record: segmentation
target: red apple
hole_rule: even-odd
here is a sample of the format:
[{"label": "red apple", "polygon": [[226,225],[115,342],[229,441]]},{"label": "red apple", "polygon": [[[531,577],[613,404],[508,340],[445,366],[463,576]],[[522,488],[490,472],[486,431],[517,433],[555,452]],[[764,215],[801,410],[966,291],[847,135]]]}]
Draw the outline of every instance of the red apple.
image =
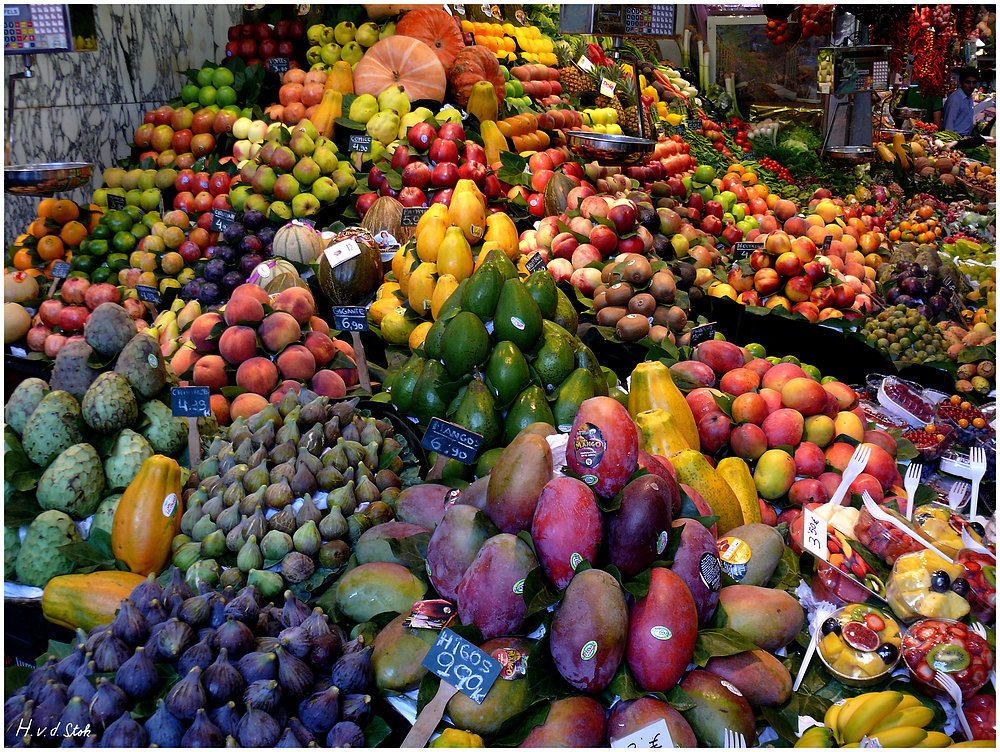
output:
[{"label": "red apple", "polygon": [[429,123],[423,122],[419,122],[410,128],[407,134],[407,138],[410,145],[415,148],[422,151],[428,149],[431,144],[437,136],[437,132]]},{"label": "red apple", "polygon": [[431,185],[438,188],[442,187],[453,188],[457,183],[460,177],[457,165],[453,162],[441,162],[436,164],[431,173],[430,181]]},{"label": "red apple", "polygon": [[[431,144],[429,148],[429,157],[433,163],[437,164],[445,162],[448,162],[457,164],[459,156],[457,144],[452,140],[443,138],[439,135]],[[440,130],[444,130],[446,123]]]},{"label": "red apple", "polygon": [[405,187],[415,187],[422,190],[427,188],[431,183],[432,172],[430,167],[425,163],[417,161],[409,163],[403,168],[402,177],[402,185]]},{"label": "red apple", "polygon": [[427,197],[421,189],[415,186],[409,186],[403,188],[399,193],[398,198],[399,202],[405,207],[418,207],[427,205]]}]

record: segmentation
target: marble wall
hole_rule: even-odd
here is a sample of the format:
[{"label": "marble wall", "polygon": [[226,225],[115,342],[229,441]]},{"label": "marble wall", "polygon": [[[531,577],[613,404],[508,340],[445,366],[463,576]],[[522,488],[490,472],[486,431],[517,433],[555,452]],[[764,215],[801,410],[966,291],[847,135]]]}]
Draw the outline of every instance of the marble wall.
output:
[{"label": "marble wall", "polygon": [[[179,71],[200,67],[204,60],[221,61],[229,26],[241,20],[242,6],[205,4],[95,5],[98,51],[47,54],[36,56],[32,78],[17,80],[11,164],[62,161],[87,161],[96,165],[92,185],[58,197],[69,197],[81,203],[88,202],[92,191],[100,185],[100,172],[128,153],[132,136],[144,113],[177,96],[186,81]],[[4,240],[9,245],[30,223],[39,199],[4,194]],[[25,61],[19,56],[4,56],[4,75],[23,70]]]}]

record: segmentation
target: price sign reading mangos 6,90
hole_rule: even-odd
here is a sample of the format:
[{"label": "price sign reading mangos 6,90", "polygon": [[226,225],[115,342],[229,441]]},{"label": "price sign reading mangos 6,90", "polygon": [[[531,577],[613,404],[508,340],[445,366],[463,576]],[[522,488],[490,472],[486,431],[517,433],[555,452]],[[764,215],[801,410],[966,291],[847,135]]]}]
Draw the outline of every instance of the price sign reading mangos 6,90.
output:
[{"label": "price sign reading mangos 6,90", "polygon": [[451,630],[445,628],[440,633],[422,662],[423,666],[466,695],[476,703],[481,704],[501,671],[501,665],[497,660]]},{"label": "price sign reading mangos 6,90", "polygon": [[431,419],[421,444],[423,448],[456,460],[465,464],[472,464],[475,460],[476,455],[483,439],[482,435],[470,431],[456,424],[435,417]]}]

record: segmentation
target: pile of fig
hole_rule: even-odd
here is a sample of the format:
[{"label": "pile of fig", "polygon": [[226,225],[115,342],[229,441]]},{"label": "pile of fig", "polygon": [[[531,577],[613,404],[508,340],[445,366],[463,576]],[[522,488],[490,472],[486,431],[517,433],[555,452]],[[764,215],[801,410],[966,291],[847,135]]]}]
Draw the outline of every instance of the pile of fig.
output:
[{"label": "pile of fig", "polygon": [[[373,676],[369,647],[360,639],[349,642],[318,608],[311,610],[288,591],[283,607],[267,604],[255,586],[215,591],[203,583],[196,594],[177,570],[165,587],[151,576],[123,600],[111,624],[99,625],[86,634],[80,629],[69,653],[60,659],[52,654],[4,704],[6,746],[197,747],[366,747],[363,729],[371,715]],[[48,733],[55,728],[60,745]]]},{"label": "pile of fig", "polygon": [[211,585],[241,587],[249,582],[266,598],[274,598],[290,587],[302,596],[312,591],[346,564],[359,537],[370,527],[391,520],[407,464],[402,457],[410,456],[389,423],[356,413],[357,400],[335,402],[306,390],[287,392],[281,400],[247,419],[237,418],[224,436],[216,439],[197,470],[197,487],[188,495],[180,533],[173,541],[173,563],[184,572],[190,585],[204,579]]}]

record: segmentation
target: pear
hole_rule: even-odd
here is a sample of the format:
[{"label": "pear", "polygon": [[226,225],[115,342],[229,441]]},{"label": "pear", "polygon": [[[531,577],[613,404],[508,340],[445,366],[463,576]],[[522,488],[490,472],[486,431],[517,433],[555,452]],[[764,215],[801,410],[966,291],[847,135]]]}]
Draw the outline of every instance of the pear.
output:
[{"label": "pear", "polygon": [[391,143],[396,138],[399,127],[399,116],[392,110],[380,112],[366,122],[366,130],[367,134],[384,145]]},{"label": "pear", "polygon": [[339,45],[344,45],[355,40],[356,36],[356,28],[353,22],[346,21],[338,23],[334,30],[334,38]]},{"label": "pear", "polygon": [[379,106],[378,101],[373,95],[367,94],[363,94],[356,97],[351,105],[348,116],[350,120],[360,123],[366,124],[379,113]]},{"label": "pear", "polygon": [[396,25],[395,22],[389,22],[383,26],[379,34],[379,41],[384,39],[395,34]]},{"label": "pear", "polygon": [[366,48],[370,47],[379,41],[379,35],[380,31],[378,26],[374,23],[369,21],[357,28],[355,35],[355,40],[361,45]]},{"label": "pear", "polygon": [[394,110],[399,116],[404,116],[410,112],[410,102],[408,96],[400,86],[390,86],[378,95],[378,100],[379,106],[381,111]]},{"label": "pear", "polygon": [[365,51],[363,47],[355,41],[352,40],[343,46],[341,50],[341,59],[350,63],[352,66],[359,62],[364,55]]}]

